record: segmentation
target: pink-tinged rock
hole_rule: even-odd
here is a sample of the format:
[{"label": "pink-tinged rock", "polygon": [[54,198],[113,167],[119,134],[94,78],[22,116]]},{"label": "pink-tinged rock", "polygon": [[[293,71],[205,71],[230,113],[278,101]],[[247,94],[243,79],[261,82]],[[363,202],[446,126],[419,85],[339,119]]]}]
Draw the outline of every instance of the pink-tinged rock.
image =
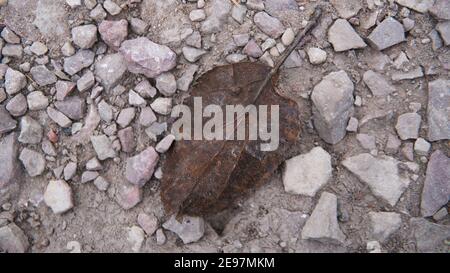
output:
[{"label": "pink-tinged rock", "polygon": [[142,187],[152,176],[159,159],[159,155],[158,154],[153,147],[150,147],[145,150],[139,154],[133,157],[127,159],[125,175],[128,181],[135,185]]},{"label": "pink-tinged rock", "polygon": [[74,204],[73,203],[72,190],[66,182],[62,180],[55,180],[49,182],[45,191],[44,196],[44,201],[46,205],[50,207],[55,214],[61,214],[73,208]]},{"label": "pink-tinged rock", "polygon": [[162,73],[170,70],[176,66],[176,61],[177,55],[167,46],[157,44],[144,37],[141,37],[136,39],[124,41],[119,50],[127,61],[128,70],[133,73],[142,74],[150,78],[154,78]]},{"label": "pink-tinged rock", "polygon": [[133,185],[126,183],[126,182],[119,186],[119,190],[117,196],[116,195],[118,204],[123,208],[123,209],[128,210],[134,207],[141,202],[142,198],[142,190],[140,187]]},{"label": "pink-tinged rock", "polygon": [[128,34],[128,24],[127,20],[123,19],[118,21],[111,21],[105,20],[101,22],[99,26],[99,30],[101,37],[105,43],[115,50],[117,50],[126,38]]},{"label": "pink-tinged rock", "polygon": [[132,127],[128,127],[124,129],[123,129],[118,132],[118,136],[121,144],[122,150],[122,151],[126,153],[130,153],[134,151],[136,147],[134,132]]},{"label": "pink-tinged rock", "polygon": [[149,215],[145,213],[140,213],[138,216],[137,221],[140,227],[144,230],[146,234],[150,236],[154,234],[156,231],[158,227],[158,219],[153,215]]},{"label": "pink-tinged rock", "polygon": [[247,55],[254,58],[258,58],[262,56],[263,54],[263,53],[260,47],[254,40],[250,40],[245,47],[244,46],[243,52]]}]

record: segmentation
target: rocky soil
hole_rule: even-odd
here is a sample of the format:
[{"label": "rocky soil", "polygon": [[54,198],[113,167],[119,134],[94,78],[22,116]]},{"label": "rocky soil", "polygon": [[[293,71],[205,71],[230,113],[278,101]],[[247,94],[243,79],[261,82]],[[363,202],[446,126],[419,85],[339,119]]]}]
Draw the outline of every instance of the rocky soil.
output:
[{"label": "rocky soil", "polygon": [[[450,46],[450,0],[249,0],[243,1],[217,0],[0,0],[0,251],[8,252],[450,252]],[[324,14],[305,46],[293,52],[281,69],[277,90],[298,102],[302,131],[300,145],[291,148],[299,155],[288,160],[273,177],[272,181],[240,204],[241,210],[219,236],[204,219],[186,216],[179,219],[165,213],[159,196],[161,179],[170,169],[164,168],[165,153],[173,143],[171,109],[189,95],[188,88],[198,76],[216,66],[245,61],[260,62],[272,66],[306,24],[317,5],[323,6]]]}]

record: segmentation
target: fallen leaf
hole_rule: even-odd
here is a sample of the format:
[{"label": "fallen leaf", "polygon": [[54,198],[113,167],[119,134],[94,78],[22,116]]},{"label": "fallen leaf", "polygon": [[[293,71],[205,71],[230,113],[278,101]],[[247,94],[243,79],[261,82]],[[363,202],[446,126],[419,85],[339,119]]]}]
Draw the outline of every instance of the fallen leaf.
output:
[{"label": "fallen leaf", "polygon": [[[272,152],[261,152],[260,147],[261,141],[238,140],[226,141],[192,141],[183,140],[176,142],[173,148],[168,153],[163,169],[164,174],[162,182],[161,198],[168,213],[177,213],[199,216],[217,213],[233,206],[237,200],[247,195],[251,190],[256,189],[267,182],[281,163],[289,157],[289,147],[298,141],[300,132],[299,115],[296,103],[289,99],[282,97],[274,91],[275,76],[263,89],[260,96],[254,101],[260,87],[271,71],[270,67],[256,63],[238,63],[214,68],[200,77],[192,89],[190,98],[185,104],[190,107],[193,113],[193,97],[202,97],[203,106],[213,104],[220,105],[225,113],[224,105],[279,105],[280,144],[278,149]],[[203,124],[209,119],[205,118]],[[268,119],[270,122],[270,110]]]}]

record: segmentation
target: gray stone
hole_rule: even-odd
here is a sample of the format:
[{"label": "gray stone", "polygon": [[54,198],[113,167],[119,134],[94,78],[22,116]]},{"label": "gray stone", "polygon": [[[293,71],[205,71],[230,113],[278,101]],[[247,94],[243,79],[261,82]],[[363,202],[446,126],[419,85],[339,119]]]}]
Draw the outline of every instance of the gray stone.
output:
[{"label": "gray stone", "polygon": [[17,126],[17,121],[13,119],[6,109],[5,108],[5,107],[0,105],[0,135],[8,132],[14,130]]},{"label": "gray stone", "polygon": [[64,43],[64,44],[61,48],[61,52],[63,55],[64,56],[69,57],[75,54],[75,49],[72,45],[70,41],[68,41]]},{"label": "gray stone", "polygon": [[119,53],[115,54],[107,55],[95,64],[95,75],[100,78],[102,84],[106,90],[109,90],[117,86],[117,85],[124,75],[127,69],[126,62],[123,56]]},{"label": "gray stone", "polygon": [[276,18],[271,16],[265,12],[258,12],[254,17],[254,22],[259,29],[270,37],[275,39],[279,37],[283,34],[285,29],[284,28],[283,24]]},{"label": "gray stone", "polygon": [[445,139],[450,139],[450,107],[449,109],[450,101],[450,80],[439,79],[429,83],[428,98],[427,118],[428,122],[428,141],[435,141]]},{"label": "gray stone", "polygon": [[107,14],[105,10],[101,4],[98,4],[90,11],[89,16],[93,19],[97,21],[100,21],[106,18],[107,16]]},{"label": "gray stone", "polygon": [[20,154],[19,158],[22,163],[24,166],[29,176],[33,177],[41,175],[44,171],[46,166],[46,162],[44,156],[38,152],[35,151],[27,148],[24,148]]},{"label": "gray stone", "polygon": [[395,91],[396,89],[380,74],[371,70],[368,71],[363,74],[363,78],[364,82],[370,90],[374,96],[385,96]]},{"label": "gray stone", "polygon": [[441,36],[443,41],[444,41],[445,46],[446,46],[450,45],[450,21],[445,21],[447,22],[442,22],[437,24],[436,26],[436,30],[438,31]]},{"label": "gray stone", "polygon": [[141,35],[145,34],[148,28],[148,24],[144,21],[138,18],[133,17],[130,21],[131,30],[135,33]]},{"label": "gray stone", "polygon": [[9,27],[4,27],[1,33],[1,37],[8,43],[15,44],[20,44],[20,37],[15,34]]},{"label": "gray stone", "polygon": [[10,95],[13,95],[19,92],[24,88],[25,88],[27,84],[27,80],[25,75],[18,71],[9,68],[6,70],[5,77],[5,88],[6,92]]},{"label": "gray stone", "polygon": [[242,33],[244,34],[239,34],[233,35],[233,40],[237,47],[245,46],[247,44],[250,38],[249,34],[247,33]]},{"label": "gray stone", "polygon": [[308,153],[296,156],[286,161],[283,176],[283,183],[286,192],[314,197],[318,191],[328,182],[332,175],[331,157],[322,147],[315,147]]},{"label": "gray stone", "polygon": [[326,61],[327,57],[327,53],[323,50],[319,48],[309,48],[307,51],[308,56],[311,63],[311,64],[315,64],[315,65],[324,63]]},{"label": "gray stone", "polygon": [[122,150],[123,152],[128,153],[134,152],[136,145],[135,139],[134,132],[132,127],[128,127],[118,131],[118,137],[120,141]]},{"label": "gray stone", "polygon": [[72,76],[77,73],[83,69],[92,65],[94,61],[95,53],[90,50],[79,50],[75,55],[68,57],[67,56],[64,60],[64,71],[70,75]]},{"label": "gray stone", "polygon": [[144,37],[141,37],[136,39],[123,41],[119,51],[122,53],[128,65],[128,70],[133,73],[142,74],[152,79],[162,73],[170,70],[176,66],[176,53],[166,46],[157,44]]},{"label": "gray stone", "polygon": [[137,226],[133,226],[129,228],[128,229],[128,233],[127,240],[131,245],[131,250],[136,253],[139,252],[140,252],[142,245],[145,239],[145,234],[143,230],[139,227]]},{"label": "gray stone", "polygon": [[359,11],[362,7],[362,4],[360,0],[332,0],[330,1],[334,7],[338,12],[339,16],[345,19],[348,19],[357,15]]},{"label": "gray stone", "polygon": [[30,48],[31,52],[38,56],[41,56],[47,53],[48,51],[48,49],[46,45],[38,41],[37,42],[33,42],[33,43]]},{"label": "gray stone", "polygon": [[197,71],[200,68],[196,65],[189,64],[185,69],[182,75],[177,81],[177,89],[181,90],[182,91],[188,91],[191,84],[194,79],[194,76]]},{"label": "gray stone", "polygon": [[313,104],[314,125],[321,138],[328,143],[335,144],[342,140],[346,134],[346,127],[353,110],[353,94],[354,86],[352,82],[345,71],[342,70],[337,72],[333,72],[324,77],[320,83],[314,87],[311,97]]},{"label": "gray stone", "polygon": [[227,19],[232,7],[232,3],[230,1],[212,0],[208,1],[208,5],[205,9],[207,16],[207,20],[203,21],[200,28],[202,33],[207,34],[215,33],[221,31],[223,27],[226,23]]},{"label": "gray stone", "polygon": [[185,244],[196,242],[202,238],[205,232],[205,224],[203,219],[199,217],[183,216],[180,223],[174,215],[170,219],[163,224],[163,227],[168,230],[173,232],[178,235],[178,236],[183,242]]},{"label": "gray stone", "polygon": [[262,56],[263,54],[263,52],[258,44],[252,39],[247,44],[243,49],[242,52],[247,55],[254,58],[258,58]]},{"label": "gray stone", "polygon": [[399,136],[402,140],[414,139],[418,139],[419,133],[421,122],[421,117],[419,114],[415,113],[406,113],[399,116],[395,127]]},{"label": "gray stone", "polygon": [[187,60],[192,63],[193,63],[197,61],[204,55],[208,52],[207,51],[193,47],[183,47],[182,49],[183,55],[185,58]]},{"label": "gray stone", "polygon": [[202,21],[206,19],[206,15],[204,10],[202,9],[195,9],[197,10],[192,10],[189,15],[190,20],[193,22],[198,22]]},{"label": "gray stone", "polygon": [[157,121],[157,118],[153,111],[150,107],[146,107],[142,109],[139,118],[139,124],[145,127],[147,127],[151,125],[153,123]]},{"label": "gray stone", "polygon": [[117,124],[119,124],[119,126],[123,128],[128,126],[134,118],[135,116],[136,111],[135,108],[131,107],[132,108],[126,108],[122,109],[117,118]]},{"label": "gray stone", "polygon": [[134,207],[142,201],[142,189],[138,186],[130,184],[125,182],[120,185],[119,186],[118,194],[116,195],[116,199],[118,203],[124,210],[128,210]]},{"label": "gray stone", "polygon": [[146,99],[152,98],[157,95],[157,90],[152,86],[148,80],[144,79],[135,86],[134,90],[142,97]]},{"label": "gray stone", "polygon": [[98,171],[102,170],[102,166],[101,164],[95,156],[94,158],[90,159],[86,164],[86,169],[92,171]]},{"label": "gray stone", "polygon": [[73,162],[69,162],[64,168],[63,175],[64,173],[64,180],[67,181],[71,180],[75,175],[77,170],[77,163]]},{"label": "gray stone", "polygon": [[43,134],[43,127],[35,120],[28,116],[24,116],[21,120],[20,125],[21,129],[20,134],[18,138],[19,142],[27,144],[37,144],[41,142]]},{"label": "gray stone", "polygon": [[302,239],[309,239],[321,241],[325,242],[338,243],[344,243],[346,237],[340,229],[337,219],[337,198],[333,193],[323,192],[315,208],[310,217],[307,221],[301,232]]},{"label": "gray stone", "polygon": [[421,218],[410,218],[410,227],[411,225],[413,235],[416,241],[417,252],[426,253],[449,253],[450,247],[446,241],[450,236],[450,227],[448,226],[435,224],[430,222],[425,219]]},{"label": "gray stone", "polygon": [[97,27],[92,24],[88,24],[90,25],[85,25],[79,26],[72,28],[72,39],[74,43],[82,49],[88,49],[92,47],[94,45],[97,40]]},{"label": "gray stone", "polygon": [[247,9],[245,5],[234,5],[231,12],[231,17],[239,23],[242,24],[244,21],[247,11]]},{"label": "gray stone", "polygon": [[2,55],[6,57],[16,58],[17,59],[21,59],[23,56],[23,49],[21,45],[10,44],[6,44],[2,49]]},{"label": "gray stone", "polygon": [[44,195],[44,201],[46,205],[50,207],[55,214],[61,214],[73,208],[74,207],[72,194],[72,190],[66,182],[62,180],[53,180],[48,183]]},{"label": "gray stone", "polygon": [[96,186],[98,190],[103,191],[107,191],[109,187],[110,183],[103,177],[102,176],[98,176],[93,182],[95,186]]},{"label": "gray stone", "polygon": [[47,113],[50,118],[61,127],[66,128],[70,127],[72,125],[72,121],[66,116],[57,110],[51,107],[48,107],[47,109]]},{"label": "gray stone", "polygon": [[429,9],[429,11],[432,15],[438,19],[443,20],[450,20],[450,2],[447,0],[436,0],[434,5]]},{"label": "gray stone", "polygon": [[167,73],[163,73],[157,77],[156,78],[156,87],[160,93],[166,96],[170,96],[174,94],[176,92],[177,88],[177,83],[175,77],[172,73],[166,72]]},{"label": "gray stone", "polygon": [[156,99],[150,104],[151,108],[157,113],[163,115],[169,115],[172,109],[172,99],[170,98],[163,98],[161,97]]},{"label": "gray stone", "polygon": [[86,171],[82,173],[81,179],[81,183],[85,183],[93,181],[99,176],[99,173],[95,171]]},{"label": "gray stone", "polygon": [[236,53],[232,53],[234,54],[231,54],[226,57],[226,61],[229,63],[233,64],[234,63],[238,63],[243,61],[247,59],[247,56],[242,54]]},{"label": "gray stone", "polygon": [[55,105],[58,110],[68,117],[73,120],[80,120],[84,117],[86,110],[86,105],[85,101],[81,98],[77,96],[72,96],[67,98],[63,101],[59,101],[55,102]]},{"label": "gray stone", "polygon": [[105,2],[104,0],[103,6],[108,12],[109,13],[114,16],[114,15],[118,15],[121,11],[122,10],[121,7],[111,0],[106,0]]},{"label": "gray stone", "polygon": [[346,51],[352,49],[356,49],[365,48],[367,45],[353,28],[348,22],[347,20],[341,19],[337,19],[334,23],[329,29],[328,34],[328,41],[332,44],[335,51],[338,52]]},{"label": "gray stone", "polygon": [[367,150],[372,150],[376,149],[376,141],[375,137],[367,134],[357,134],[356,138],[362,147]]},{"label": "gray stone", "polygon": [[152,176],[158,162],[159,158],[158,154],[153,147],[149,147],[137,155],[133,157],[128,158],[126,162],[125,176],[127,180],[131,183],[140,187],[144,186],[146,183]]},{"label": "gray stone", "polygon": [[146,105],[146,102],[139,94],[132,90],[130,90],[128,94],[128,103],[132,106],[134,106],[141,107]]},{"label": "gray stone", "polygon": [[143,213],[139,213],[137,219],[137,221],[139,225],[145,232],[148,236],[150,236],[154,234],[158,228],[158,219],[153,215],[154,214],[150,215]]},{"label": "gray stone", "polygon": [[41,65],[33,67],[30,71],[32,76],[36,83],[40,85],[41,86],[45,86],[53,84],[57,81],[57,79],[54,73],[48,70],[46,66],[42,65]]},{"label": "gray stone", "polygon": [[441,150],[437,150],[431,155],[426,172],[426,176],[422,193],[421,210],[422,216],[427,217],[431,216],[437,212],[441,208],[448,203],[450,194],[450,158],[445,155]]},{"label": "gray stone", "polygon": [[56,99],[60,101],[63,101],[75,88],[76,84],[72,82],[68,81],[57,81],[55,86],[56,90]]},{"label": "gray stone", "polygon": [[19,227],[13,223],[6,225],[7,226],[0,227],[0,249],[8,253],[25,253],[28,249],[30,245],[27,237],[23,231]]},{"label": "gray stone", "polygon": [[392,157],[384,156],[377,158],[369,154],[365,153],[345,159],[342,163],[344,167],[357,176],[360,180],[368,185],[374,195],[388,202],[391,206],[395,206],[397,202],[410,183],[409,179],[400,175],[398,167],[398,161]]},{"label": "gray stone", "polygon": [[6,108],[11,115],[15,117],[21,116],[25,114],[27,111],[28,107],[26,97],[21,93],[19,93],[19,94],[15,96],[6,104]]},{"label": "gray stone", "polygon": [[168,135],[165,137],[156,145],[155,150],[159,153],[163,153],[167,152],[170,148],[172,144],[175,140],[175,136],[173,135]]},{"label": "gray stone", "polygon": [[77,89],[81,92],[83,92],[89,89],[94,86],[95,82],[95,78],[93,72],[89,70],[77,81]]},{"label": "gray stone", "polygon": [[47,108],[49,104],[49,99],[40,91],[36,91],[29,93],[27,96],[27,102],[29,110],[34,111],[43,110]]},{"label": "gray stone", "polygon": [[2,162],[2,166],[0,169],[0,192],[1,190],[0,198],[3,194],[3,191],[10,185],[16,183],[20,183],[22,176],[22,170],[19,163],[18,158],[18,150],[19,146],[17,140],[17,136],[15,132],[0,138],[0,162]]},{"label": "gray stone", "polygon": [[395,0],[398,4],[409,8],[421,13],[424,13],[428,11],[433,5],[435,0]]},{"label": "gray stone", "polygon": [[101,37],[106,44],[115,50],[118,50],[123,41],[125,40],[128,35],[128,21],[124,19],[117,21],[110,21],[106,20],[102,21],[98,28],[100,33]]},{"label": "gray stone", "polygon": [[99,160],[105,160],[109,158],[113,158],[116,157],[116,153],[112,147],[111,143],[109,139],[106,135],[100,135],[96,136],[91,136],[90,139],[96,153]]},{"label": "gray stone", "polygon": [[372,32],[368,37],[369,43],[376,49],[380,51],[405,41],[405,31],[403,25],[391,17],[388,17],[379,24]]},{"label": "gray stone", "polygon": [[386,153],[388,153],[392,154],[397,153],[398,150],[401,145],[401,142],[399,138],[398,140],[398,137],[392,134],[389,134],[385,149]]},{"label": "gray stone", "polygon": [[166,241],[166,237],[164,233],[163,229],[159,228],[156,232],[156,239],[157,245],[164,245]]},{"label": "gray stone", "polygon": [[415,151],[418,155],[422,155],[424,156],[428,155],[429,151],[431,147],[431,144],[424,139],[423,138],[419,138],[415,141],[414,145],[414,149]]},{"label": "gray stone", "polygon": [[112,121],[113,117],[113,112],[112,108],[108,103],[103,100],[98,104],[98,111],[101,119],[106,122],[109,123]]},{"label": "gray stone", "polygon": [[400,214],[392,212],[370,212],[369,215],[371,226],[371,233],[372,239],[376,240],[382,243],[393,233],[398,230],[401,226],[402,222]]}]

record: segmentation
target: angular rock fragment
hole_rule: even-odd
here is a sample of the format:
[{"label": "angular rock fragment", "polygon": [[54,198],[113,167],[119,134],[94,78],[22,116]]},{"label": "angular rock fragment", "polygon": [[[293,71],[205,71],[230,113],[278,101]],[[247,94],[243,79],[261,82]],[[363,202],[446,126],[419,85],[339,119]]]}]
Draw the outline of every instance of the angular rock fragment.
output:
[{"label": "angular rock fragment", "polygon": [[20,154],[19,158],[22,163],[24,166],[29,176],[33,177],[41,175],[44,171],[46,166],[46,162],[45,159],[42,154],[39,153],[33,150],[26,148],[24,148]]},{"label": "angular rock fragment", "polygon": [[66,128],[70,127],[72,125],[72,121],[66,116],[57,110],[51,107],[48,107],[47,109],[47,113],[50,118],[61,127]]},{"label": "angular rock fragment", "polygon": [[164,72],[168,71],[175,67],[176,63],[176,53],[166,46],[157,44],[144,37],[141,37],[136,39],[124,41],[119,49],[126,61],[130,72],[138,74],[143,74],[149,78],[153,78]]},{"label": "angular rock fragment", "polygon": [[36,91],[29,93],[27,97],[27,102],[29,110],[33,111],[42,110],[46,109],[48,107],[49,103],[49,99],[45,96],[43,92],[39,91]]},{"label": "angular rock fragment", "polygon": [[310,217],[303,228],[301,234],[303,239],[311,239],[325,242],[338,243],[342,243],[345,241],[346,237],[340,229],[337,219],[337,198],[333,193],[323,192],[315,208]]},{"label": "angular rock fragment", "polygon": [[12,116],[16,117],[24,115],[27,112],[28,106],[26,98],[22,93],[19,93],[10,100],[6,105],[6,109]]},{"label": "angular rock fragment", "polygon": [[334,7],[338,12],[339,16],[345,19],[348,19],[357,15],[359,11],[362,7],[361,2],[360,0],[332,0],[330,1]]},{"label": "angular rock fragment", "polygon": [[61,214],[73,208],[74,204],[73,203],[72,190],[66,182],[62,180],[53,180],[48,183],[44,195],[44,201],[46,205],[50,207],[55,214]]},{"label": "angular rock fragment", "polygon": [[128,210],[134,207],[142,201],[142,191],[141,187],[134,185],[125,182],[120,185],[119,188],[118,192],[116,196],[118,204],[125,210]]},{"label": "angular rock fragment", "polygon": [[100,135],[98,136],[91,136],[90,139],[99,160],[105,160],[109,158],[114,158],[116,155],[116,153],[112,147],[111,143],[109,139],[106,135]]},{"label": "angular rock fragment", "polygon": [[87,49],[92,47],[97,40],[97,27],[92,24],[88,24],[90,25],[85,25],[79,26],[72,28],[72,38],[74,43],[82,49]]},{"label": "angular rock fragment", "polygon": [[421,122],[421,117],[419,114],[415,113],[406,113],[399,116],[395,127],[399,136],[402,140],[414,139],[418,139],[419,133]]},{"label": "angular rock fragment", "polygon": [[69,118],[73,120],[79,120],[83,118],[84,118],[86,110],[86,104],[84,100],[78,96],[72,96],[67,98],[63,101],[59,101],[55,102],[55,105],[58,110]]},{"label": "angular rock fragment", "polygon": [[275,39],[281,36],[284,32],[284,27],[282,23],[276,18],[271,16],[265,12],[259,12],[255,14],[254,18],[254,22],[258,28],[260,28],[262,32]]},{"label": "angular rock fragment", "polygon": [[353,94],[354,86],[352,82],[345,71],[339,71],[337,72],[333,72],[324,77],[320,83],[314,87],[311,97],[313,104],[314,125],[321,138],[328,143],[335,144],[342,140],[345,137],[347,124],[353,110]]},{"label": "angular rock fragment", "polygon": [[185,245],[186,244],[196,242],[202,238],[204,234],[205,230],[205,224],[203,219],[199,217],[183,216],[180,223],[174,215],[170,219],[163,224],[163,227],[168,230],[173,232],[178,235]]},{"label": "angular rock fragment", "polygon": [[421,13],[425,13],[426,12],[433,6],[434,2],[434,0],[395,0],[398,4],[409,8]]},{"label": "angular rock fragment", "polygon": [[360,180],[368,185],[374,195],[388,202],[391,206],[395,206],[400,197],[408,186],[410,182],[408,178],[403,177],[399,172],[398,161],[392,157],[384,156],[377,158],[369,154],[366,153],[347,158],[342,163],[344,167],[357,176]]},{"label": "angular rock fragment", "polygon": [[99,32],[104,42],[108,45],[115,50],[118,50],[121,44],[126,38],[128,34],[128,21],[124,19],[117,21],[111,21],[105,20],[100,23],[99,28]]},{"label": "angular rock fragment", "polygon": [[122,150],[122,151],[126,153],[130,153],[134,151],[136,147],[136,145],[134,137],[134,132],[132,127],[128,127],[124,129],[118,131],[118,136],[121,144]]},{"label": "angular rock fragment", "polygon": [[370,70],[366,72],[365,72],[363,76],[364,83],[366,84],[371,91],[374,96],[385,96],[395,91],[396,89],[391,85],[390,85],[384,77],[378,73],[371,70]]},{"label": "angular rock fragment", "polygon": [[208,5],[205,9],[207,15],[207,19],[202,22],[200,29],[202,33],[209,34],[219,32],[225,24],[232,7],[232,3],[230,1],[212,0],[213,1],[208,1]]},{"label": "angular rock fragment", "polygon": [[118,124],[123,128],[127,127],[131,122],[134,119],[136,110],[134,109],[136,108],[130,107],[132,108],[128,108],[122,109],[117,118],[117,124]]},{"label": "angular rock fragment", "polygon": [[155,150],[159,153],[163,153],[167,152],[170,148],[172,144],[175,140],[175,136],[170,134],[165,137],[156,145]]},{"label": "angular rock fragment", "polygon": [[36,83],[40,85],[41,86],[45,86],[53,84],[57,81],[57,79],[54,73],[50,71],[47,67],[43,65],[33,67],[30,71],[32,76]]},{"label": "angular rock fragment", "polygon": [[144,186],[145,184],[152,176],[159,159],[159,155],[158,154],[153,147],[150,147],[133,157],[128,158],[126,164],[125,176],[129,182],[140,187]]},{"label": "angular rock fragment", "polygon": [[9,68],[6,70],[5,79],[5,88],[6,92],[10,95],[13,95],[17,93],[27,86],[27,80],[25,75],[18,71]]},{"label": "angular rock fragment", "polygon": [[450,2],[447,0],[436,0],[434,5],[429,9],[429,11],[432,15],[438,19],[443,20],[450,20]]},{"label": "angular rock fragment", "polygon": [[369,43],[376,49],[380,51],[405,41],[405,31],[403,25],[391,17],[388,17],[379,24],[372,32],[368,37]]},{"label": "angular rock fragment", "polygon": [[369,216],[371,224],[371,230],[373,238],[381,243],[385,241],[389,236],[400,228],[402,222],[400,214],[392,212],[369,212]]},{"label": "angular rock fragment", "polygon": [[21,120],[20,125],[21,129],[20,134],[18,138],[19,142],[27,144],[37,144],[41,142],[43,134],[43,127],[35,120],[28,116],[24,116]]},{"label": "angular rock fragment", "polygon": [[2,165],[0,169],[0,197],[2,196],[2,192],[6,189],[6,187],[12,183],[17,183],[21,182],[21,178],[22,170],[19,163],[18,158],[18,150],[19,146],[17,140],[17,136],[15,132],[0,138],[0,162],[2,162]]},{"label": "angular rock fragment", "polygon": [[170,96],[174,94],[176,92],[177,88],[177,83],[175,77],[172,73],[166,72],[167,73],[163,73],[156,78],[156,87],[160,93],[166,96]]},{"label": "angular rock fragment", "polygon": [[424,185],[422,193],[421,208],[422,216],[427,217],[431,216],[437,212],[442,207],[448,203],[450,194],[450,158],[445,155],[442,151],[438,150],[432,154],[428,163]]},{"label": "angular rock fragment", "polygon": [[102,84],[107,91],[115,87],[119,82],[121,80],[127,69],[126,62],[121,54],[117,53],[118,54],[113,54],[107,55],[95,64],[95,75],[100,78]]},{"label": "angular rock fragment", "polygon": [[2,106],[0,106],[0,134],[3,134],[13,130],[17,127],[17,121],[13,119],[6,109]]},{"label": "angular rock fragment", "polygon": [[332,44],[335,51],[338,52],[346,51],[352,49],[356,49],[365,48],[367,45],[346,20],[342,19],[337,19],[334,23],[330,28],[328,32],[328,41]]},{"label": "angular rock fragment", "polygon": [[286,192],[314,197],[318,190],[324,186],[332,176],[331,156],[321,147],[315,147],[308,153],[297,156],[287,160],[283,176],[283,182]]},{"label": "angular rock fragment", "polygon": [[79,50],[75,55],[68,57],[64,59],[64,71],[70,75],[72,76],[73,75],[77,73],[83,69],[92,65],[94,61],[95,53],[90,50]]},{"label": "angular rock fragment", "polygon": [[143,213],[139,213],[137,220],[138,223],[148,236],[150,236],[154,234],[158,228],[158,220],[154,215],[150,215]]},{"label": "angular rock fragment", "polygon": [[450,247],[446,242],[450,236],[450,230],[449,226],[434,224],[423,218],[410,218],[410,224],[414,238],[415,238],[416,242],[417,251],[423,253],[447,253],[450,251]]},{"label": "angular rock fragment", "polygon": [[450,80],[439,79],[429,83],[428,102],[427,112],[428,130],[428,141],[435,141],[445,139],[450,139]]}]

